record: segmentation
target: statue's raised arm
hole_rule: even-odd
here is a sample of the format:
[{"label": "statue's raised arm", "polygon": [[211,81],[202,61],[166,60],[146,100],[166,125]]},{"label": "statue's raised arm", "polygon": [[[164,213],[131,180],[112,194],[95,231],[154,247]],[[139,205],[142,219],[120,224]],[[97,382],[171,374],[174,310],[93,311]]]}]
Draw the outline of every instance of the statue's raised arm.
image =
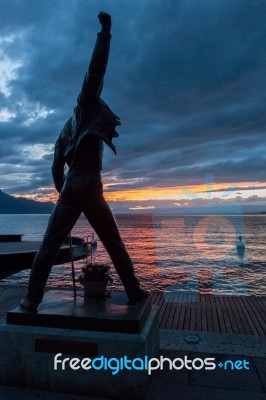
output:
[{"label": "statue's raised arm", "polygon": [[97,37],[95,45],[89,65],[88,70],[86,74],[83,82],[82,89],[78,97],[77,101],[78,105],[82,108],[86,108],[94,102],[96,97],[99,97],[103,86],[103,81],[107,66],[109,55],[111,35],[110,33],[111,29],[111,18],[110,14],[104,12],[100,12],[98,16],[102,29],[97,35]]}]

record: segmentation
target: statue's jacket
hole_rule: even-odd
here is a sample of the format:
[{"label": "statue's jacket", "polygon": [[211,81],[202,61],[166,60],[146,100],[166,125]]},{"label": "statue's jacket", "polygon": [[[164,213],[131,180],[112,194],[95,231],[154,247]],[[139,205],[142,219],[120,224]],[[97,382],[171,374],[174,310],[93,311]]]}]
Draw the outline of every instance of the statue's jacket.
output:
[{"label": "statue's jacket", "polygon": [[74,109],[72,117],[68,120],[60,133],[55,145],[54,158],[52,169],[52,173],[56,189],[60,192],[64,182],[65,165],[67,164],[70,169],[74,162],[77,150],[83,139],[88,135],[95,135],[101,139],[116,153],[116,149],[112,141],[112,137],[117,137],[116,126],[120,125],[120,121],[118,116],[112,112],[108,105],[100,98],[101,91],[103,86],[103,81],[108,61],[111,37],[110,33],[102,31],[98,33],[96,42],[87,73],[86,72],[81,91],[78,96],[77,101],[77,105]]}]

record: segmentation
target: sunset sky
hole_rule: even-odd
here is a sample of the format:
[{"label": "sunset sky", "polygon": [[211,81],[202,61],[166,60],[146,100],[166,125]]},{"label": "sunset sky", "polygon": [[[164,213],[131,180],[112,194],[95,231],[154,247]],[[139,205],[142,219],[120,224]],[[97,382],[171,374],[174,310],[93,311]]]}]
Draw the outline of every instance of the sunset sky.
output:
[{"label": "sunset sky", "polygon": [[0,6],[0,187],[5,193],[41,200],[57,200],[50,172],[54,143],[64,124],[72,113],[100,26],[96,15],[102,10],[111,13],[113,19],[111,49],[102,97],[120,118],[119,138],[114,139],[117,150],[116,157],[109,148],[105,148],[103,179],[106,198],[115,212],[166,209],[176,210],[219,205],[248,205],[251,210],[266,203],[266,23],[266,2],[243,0],[133,0],[1,0]]}]

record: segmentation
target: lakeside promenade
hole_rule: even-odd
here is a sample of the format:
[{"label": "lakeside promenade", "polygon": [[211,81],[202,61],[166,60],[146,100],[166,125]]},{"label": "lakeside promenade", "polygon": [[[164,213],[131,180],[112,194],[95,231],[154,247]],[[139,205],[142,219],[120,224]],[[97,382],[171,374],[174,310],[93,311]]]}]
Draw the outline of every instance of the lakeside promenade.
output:
[{"label": "lakeside promenade", "polygon": [[[266,296],[223,296],[184,294],[177,294],[173,293],[168,296],[166,302],[164,292],[152,292],[151,302],[159,307],[160,315],[160,329],[166,329],[182,331],[213,332],[220,333],[253,335],[266,338]],[[4,322],[5,315],[7,311],[17,306],[25,294],[26,286],[20,285],[2,285],[0,287],[0,321]]]},{"label": "lakeside promenade", "polygon": [[[197,298],[195,295],[173,295],[166,301],[162,292],[152,292],[152,302],[160,308],[160,354],[171,359],[187,356],[191,358],[202,357],[214,357],[221,362],[229,359],[233,361],[246,359],[251,369],[238,371],[226,371],[218,368],[214,371],[165,370],[153,371],[150,388],[145,400],[155,400],[163,398],[171,400],[266,400],[266,296],[235,297],[202,295]],[[0,400],[34,399],[45,400],[106,400],[108,398],[55,393],[47,391],[8,387],[0,387]],[[2,284],[0,288],[0,322],[4,324],[6,312],[18,305],[26,290],[26,286],[15,286]],[[198,343],[190,343],[185,339],[192,334],[199,337]]]}]

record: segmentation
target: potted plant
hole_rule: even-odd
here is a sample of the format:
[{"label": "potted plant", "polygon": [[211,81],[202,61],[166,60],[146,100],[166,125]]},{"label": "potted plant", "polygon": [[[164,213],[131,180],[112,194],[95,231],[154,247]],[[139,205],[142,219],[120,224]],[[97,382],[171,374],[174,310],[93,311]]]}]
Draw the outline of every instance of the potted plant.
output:
[{"label": "potted plant", "polygon": [[79,281],[84,287],[84,297],[105,297],[107,294],[107,288],[108,282],[113,282],[113,280],[110,276],[110,267],[108,264],[92,263],[87,263],[82,269],[82,273],[79,277]]}]

